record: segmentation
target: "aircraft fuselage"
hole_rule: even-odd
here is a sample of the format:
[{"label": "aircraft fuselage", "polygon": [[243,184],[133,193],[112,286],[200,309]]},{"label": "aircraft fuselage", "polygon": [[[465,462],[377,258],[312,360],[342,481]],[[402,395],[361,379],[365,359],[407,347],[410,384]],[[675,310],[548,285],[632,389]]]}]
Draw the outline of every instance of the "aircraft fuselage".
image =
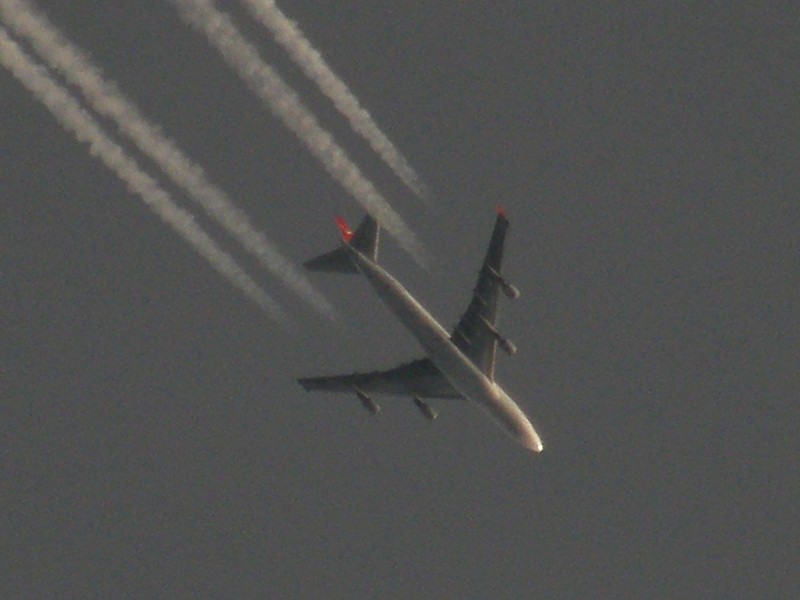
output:
[{"label": "aircraft fuselage", "polygon": [[415,299],[403,285],[378,264],[351,246],[345,244],[348,254],[356,267],[365,276],[382,300],[406,327],[422,346],[431,360],[455,389],[463,396],[479,405],[507,432],[527,448],[540,453],[544,446],[533,426],[521,409],[500,386],[490,379],[452,342],[448,333],[424,307]]}]

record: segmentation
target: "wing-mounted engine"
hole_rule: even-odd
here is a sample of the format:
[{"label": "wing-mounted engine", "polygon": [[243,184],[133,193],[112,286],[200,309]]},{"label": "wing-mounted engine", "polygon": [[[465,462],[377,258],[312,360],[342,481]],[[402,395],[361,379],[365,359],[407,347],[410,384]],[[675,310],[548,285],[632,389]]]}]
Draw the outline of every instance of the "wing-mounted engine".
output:
[{"label": "wing-mounted engine", "polygon": [[373,415],[377,414],[380,410],[380,406],[369,396],[358,388],[355,388],[355,392],[358,398],[361,402],[364,407]]},{"label": "wing-mounted engine", "polygon": [[497,330],[491,323],[482,316],[478,316],[482,323],[494,337],[501,348],[509,355],[514,355],[517,351],[516,345],[501,334]]},{"label": "wing-mounted engine", "polygon": [[437,419],[438,413],[419,397],[414,394],[413,399],[414,404],[427,419],[432,420]]},{"label": "wing-mounted engine", "polygon": [[518,288],[509,282],[496,270],[487,264],[485,264],[484,267],[489,276],[495,280],[499,284],[504,295],[510,299],[516,299],[520,296],[520,292]]}]

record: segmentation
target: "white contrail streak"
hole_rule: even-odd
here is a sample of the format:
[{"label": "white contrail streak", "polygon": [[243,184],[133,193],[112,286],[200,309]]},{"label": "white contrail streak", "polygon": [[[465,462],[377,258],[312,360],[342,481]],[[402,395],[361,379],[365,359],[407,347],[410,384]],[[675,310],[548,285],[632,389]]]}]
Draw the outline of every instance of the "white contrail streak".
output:
[{"label": "white contrail streak", "polygon": [[14,32],[28,39],[35,50],[50,67],[62,73],[67,80],[81,90],[94,110],[115,121],[121,133],[126,136],[145,154],[158,164],[161,169],[231,235],[258,259],[260,263],[316,309],[330,316],[336,315],[332,305],[312,287],[306,276],[295,267],[250,221],[245,213],[236,207],[223,191],[209,181],[203,169],[185,155],[179,147],[141,114],[134,104],[105,79],[98,68],[42,15],[22,0],[0,0],[0,13],[3,19]]},{"label": "white contrail streak", "polygon": [[273,68],[261,60],[255,47],[242,36],[229,17],[216,9],[210,0],[171,0],[182,12],[189,23],[203,31],[209,41],[252,90],[289,129],[293,131],[309,150],[324,166],[329,173],[370,213],[379,220],[382,226],[421,264],[427,264],[426,253],[415,235],[379,192],[305,106],[297,95]]},{"label": "white contrail streak", "polygon": [[212,238],[195,223],[192,215],[178,207],[169,195],[125,153],[123,149],[104,133],[100,126],[60,84],[50,77],[46,70],[34,62],[9,35],[6,29],[0,25],[0,61],[51,113],[64,128],[73,133],[78,140],[89,145],[90,153],[95,156],[127,184],[129,189],[140,196],[147,206],[182,237],[220,273],[280,324],[286,324],[288,319],[284,312],[270,296],[240,268],[238,264],[214,242]]},{"label": "white contrail streak", "polygon": [[276,40],[310,79],[315,82],[321,92],[331,100],[337,109],[348,121],[353,129],[366,140],[373,149],[415,195],[422,199],[427,199],[428,192],[425,185],[406,159],[382,131],[340,77],[335,74],[322,56],[313,46],[297,25],[284,14],[273,0],[242,0],[255,19],[270,31]]}]

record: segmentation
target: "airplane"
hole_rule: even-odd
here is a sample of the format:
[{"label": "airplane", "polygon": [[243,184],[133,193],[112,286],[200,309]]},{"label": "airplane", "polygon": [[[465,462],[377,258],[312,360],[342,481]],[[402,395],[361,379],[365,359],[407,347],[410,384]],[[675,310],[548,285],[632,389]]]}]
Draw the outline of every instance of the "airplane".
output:
[{"label": "airplane", "polygon": [[381,410],[369,394],[408,395],[426,418],[435,419],[438,413],[424,400],[429,399],[457,399],[473,401],[482,408],[509,434],[526,448],[539,454],[543,449],[541,438],[524,412],[494,380],[496,352],[498,346],[510,355],[516,352],[514,344],[500,334],[496,328],[499,291],[511,299],[519,297],[519,290],[500,275],[505,239],[509,223],[504,209],[499,206],[493,232],[469,306],[452,332],[448,333],[403,285],[377,263],[380,225],[367,213],[354,233],[340,216],[335,219],[341,233],[342,244],[339,248],[305,262],[303,266],[310,271],[363,274],[383,301],[413,335],[425,350],[427,357],[409,362],[388,370],[297,379],[306,391],[347,392],[354,393],[368,411],[374,414]]}]

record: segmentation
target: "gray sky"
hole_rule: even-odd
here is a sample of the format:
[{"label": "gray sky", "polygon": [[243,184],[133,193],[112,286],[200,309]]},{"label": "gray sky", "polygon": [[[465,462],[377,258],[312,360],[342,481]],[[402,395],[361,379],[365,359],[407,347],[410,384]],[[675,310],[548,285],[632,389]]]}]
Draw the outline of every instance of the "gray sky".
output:
[{"label": "gray sky", "polygon": [[[502,305],[501,328],[520,348],[516,357],[499,356],[498,379],[531,417],[546,442],[540,457],[524,452],[475,407],[436,402],[441,418],[429,424],[407,399],[385,399],[380,416],[371,419],[354,397],[305,394],[295,383],[296,376],[387,367],[421,354],[415,344],[359,278],[318,275],[313,280],[344,317],[338,326],[318,316],[203,217],[197,217],[287,310],[295,324],[287,334],[215,272],[80,145],[4,70],[0,70],[1,303],[0,442],[2,481],[0,595],[5,598],[259,598],[263,597],[632,598],[793,597],[798,531],[796,325],[788,316],[799,300],[790,265],[798,252],[797,99],[787,76],[794,21],[768,9],[628,8],[627,3],[509,4],[506,3],[281,2],[433,189],[432,209],[417,202],[236,2],[223,3],[265,58],[283,74],[426,244],[434,260],[426,272],[388,238],[380,258],[447,326],[465,309],[499,202],[511,218],[505,270],[524,295]],[[76,42],[297,263],[337,244],[335,213],[357,222],[363,211],[280,122],[267,112],[201,36],[184,25],[169,2],[36,2]],[[187,198],[142,157],[141,162],[187,208]]]}]

